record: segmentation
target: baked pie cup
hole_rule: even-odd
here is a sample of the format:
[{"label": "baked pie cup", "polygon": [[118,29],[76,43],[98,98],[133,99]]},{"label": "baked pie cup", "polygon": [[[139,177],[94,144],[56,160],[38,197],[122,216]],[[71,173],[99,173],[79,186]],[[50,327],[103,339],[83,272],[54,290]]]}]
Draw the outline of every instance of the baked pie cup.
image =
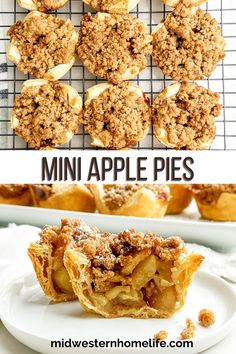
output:
[{"label": "baked pie cup", "polygon": [[45,12],[53,10],[56,10],[64,6],[68,1],[69,0],[17,0],[19,6],[28,10],[33,11],[31,10],[36,10],[40,11]]},{"label": "baked pie cup", "polygon": [[185,2],[186,5],[191,7],[191,6],[195,7],[199,6],[204,3],[208,2],[208,0],[183,0],[185,1],[181,0],[161,0],[164,4],[170,7],[176,7],[179,3],[183,2],[181,3]]},{"label": "baked pie cup", "polygon": [[15,130],[17,135],[25,140],[32,148],[39,149],[53,148],[69,142],[73,136],[78,131],[81,119],[82,111],[82,100],[77,91],[69,85],[55,81],[51,81],[39,79],[25,81],[23,85],[21,93],[15,100],[13,111],[11,115],[11,127]]},{"label": "baked pie cup", "polygon": [[62,219],[60,228],[49,226],[45,226],[41,232],[39,241],[36,243],[32,243],[28,249],[28,254],[32,262],[37,278],[42,289],[45,294],[51,301],[59,302],[75,300],[77,297],[74,292],[71,283],[70,278],[66,269],[63,261],[65,250],[76,246],[76,244],[81,237],[85,237],[89,234],[94,234],[93,230],[80,220],[76,220]]},{"label": "baked pie cup", "polygon": [[203,259],[201,255],[193,253],[187,255],[183,240],[176,237],[165,239],[151,233],[139,233],[132,229],[115,234],[104,233],[94,237],[90,236],[78,243],[76,248],[66,250],[64,257],[64,264],[69,274],[74,291],[85,311],[95,313],[107,318],[121,317],[152,318],[166,318],[170,317],[183,306],[192,277],[199,267]]},{"label": "baked pie cup", "polygon": [[16,65],[19,70],[25,74],[29,74],[38,79],[54,80],[58,80],[68,72],[74,64],[76,57],[76,47],[79,35],[71,21],[69,19],[65,21],[57,16],[36,11],[32,11],[22,20],[17,22],[9,29],[8,34],[10,37],[10,44],[7,51],[8,58]]},{"label": "baked pie cup", "polygon": [[170,184],[169,186],[168,184],[170,191],[170,198],[167,209],[166,214],[178,214],[180,213],[189,206],[192,200],[192,192],[189,186],[184,184]]},{"label": "baked pie cup", "polygon": [[113,0],[109,1],[105,0],[83,0],[83,2],[98,11],[102,12],[113,13],[117,14],[128,13],[136,7],[140,0]]},{"label": "baked pie cup", "polygon": [[154,99],[152,112],[153,122],[153,132],[158,141],[169,148],[195,150],[205,149],[209,148],[214,140],[216,133],[215,120],[221,113],[222,105],[219,103],[220,97],[217,93],[191,82],[178,82],[168,86]]},{"label": "baked pie cup", "polygon": [[192,190],[194,198],[196,202],[200,213],[203,218],[208,220],[219,221],[236,221],[236,184],[202,184],[192,185]]},{"label": "baked pie cup", "polygon": [[30,190],[32,195],[34,206],[44,208],[64,210],[83,212],[94,212],[96,208],[94,198],[92,194],[88,188],[84,185],[80,184],[57,184],[49,185],[43,184],[45,185],[29,185]]},{"label": "baked pie cup", "polygon": [[224,59],[225,41],[221,33],[221,29],[216,20],[212,18],[210,14],[197,7],[188,7],[181,1],[172,12],[167,15],[165,19],[157,26],[153,32],[153,50],[152,54],[154,62],[163,72],[163,74],[177,81],[186,80],[186,81],[197,80],[201,80],[206,77],[210,77],[219,61]]},{"label": "baked pie cup", "polygon": [[105,214],[142,217],[160,218],[165,215],[168,205],[170,197],[169,187],[165,185],[135,184],[104,184],[106,185],[97,184],[95,185],[90,185],[89,187],[94,196],[97,209],[100,213]]},{"label": "baked pie cup", "polygon": [[85,108],[83,114],[83,118],[82,122],[86,132],[91,136],[91,145],[97,147],[118,150],[131,148],[138,144],[138,142],[145,138],[148,133],[151,122],[151,112],[148,98],[144,94],[140,86],[129,83],[123,83],[118,86],[106,83],[103,83],[92,87],[87,90],[86,95]]},{"label": "baked pie cup", "polygon": [[151,54],[152,46],[152,37],[149,33],[147,25],[140,20],[127,14],[111,14],[98,12],[95,16],[88,14],[83,17],[81,22],[79,43],[77,49],[78,56],[87,69],[94,75],[105,79],[114,84],[118,84],[123,81],[132,79],[145,69],[148,63],[147,56]]},{"label": "baked pie cup", "polygon": [[0,204],[8,204],[26,206],[31,206],[32,204],[32,199],[30,191],[28,185],[24,184],[0,184]]}]

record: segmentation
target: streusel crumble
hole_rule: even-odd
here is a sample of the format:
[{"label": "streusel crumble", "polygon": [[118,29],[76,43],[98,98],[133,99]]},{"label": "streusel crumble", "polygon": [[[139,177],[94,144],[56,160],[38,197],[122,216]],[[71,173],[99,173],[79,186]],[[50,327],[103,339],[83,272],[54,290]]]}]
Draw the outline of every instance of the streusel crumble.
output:
[{"label": "streusel crumble", "polygon": [[161,94],[156,97],[153,104],[153,114],[154,134],[159,141],[167,146],[179,149],[188,149],[195,150],[209,147],[213,140],[216,132],[215,123],[215,118],[220,115],[222,105],[219,103],[220,95],[209,90],[194,83],[182,82],[171,85],[164,89]]},{"label": "streusel crumble", "polygon": [[186,6],[184,1],[177,5],[173,12],[167,15],[165,20],[157,27],[153,34],[153,58],[157,66],[162,70],[164,74],[175,80],[199,80],[210,76],[215,68],[218,62],[224,58],[224,52],[225,42],[221,34],[221,30],[216,21],[209,13],[204,12],[199,8],[193,8]]},{"label": "streusel crumble", "polygon": [[201,201],[202,203],[207,204],[213,204],[217,203],[217,201],[222,193],[225,193],[236,194],[236,184],[196,184],[192,186],[192,190],[197,199]]},{"label": "streusel crumble", "polygon": [[82,62],[92,74],[106,79],[111,82],[116,84],[129,79],[140,73],[147,65],[147,61],[146,56],[151,54],[151,37],[148,32],[148,27],[140,20],[129,15],[111,15],[102,13],[98,13],[94,16],[88,14],[84,16],[81,23],[80,38],[78,48],[78,53],[79,57]]},{"label": "streusel crumble", "polygon": [[215,317],[214,312],[207,309],[202,309],[199,314],[198,318],[200,325],[204,327],[208,327],[212,326],[215,322]]},{"label": "streusel crumble", "polygon": [[[50,71],[62,64],[67,64],[67,69],[69,70],[74,61],[76,55],[75,51],[78,38],[78,34],[75,30],[74,26],[70,20],[64,20],[56,16],[33,11],[22,20],[17,22],[9,29],[8,34],[10,37],[10,46],[8,52],[8,56],[17,66],[19,70],[26,74],[30,74],[34,77],[39,78],[55,79],[54,74],[56,73]],[[66,73],[64,71],[62,75],[56,74],[60,77]]]},{"label": "streusel crumble", "polygon": [[[105,89],[97,96],[86,102],[83,118],[83,122],[86,132],[90,134],[93,145],[111,149],[120,149],[134,147],[139,141],[145,137],[148,132],[151,120],[150,108],[148,98],[144,95],[139,87],[127,83],[123,83],[118,86],[109,85],[104,87]],[[98,90],[102,87],[98,84]]]},{"label": "streusel crumble", "polygon": [[[33,80],[24,86],[20,95],[16,98],[12,115],[12,128],[15,128],[16,134],[24,139],[32,147],[36,149],[59,146],[69,141],[78,130],[81,118],[82,101],[73,88],[58,82],[50,82],[43,80],[42,85],[31,86],[31,82],[37,84],[37,80]],[[72,98],[70,93],[72,89]]]}]

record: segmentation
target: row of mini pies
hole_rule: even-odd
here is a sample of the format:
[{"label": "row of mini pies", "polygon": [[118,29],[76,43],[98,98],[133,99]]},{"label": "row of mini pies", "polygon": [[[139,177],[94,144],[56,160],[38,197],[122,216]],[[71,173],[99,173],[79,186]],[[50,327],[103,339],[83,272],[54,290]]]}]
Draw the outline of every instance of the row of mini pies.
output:
[{"label": "row of mini pies", "polygon": [[206,219],[218,221],[236,221],[236,185],[195,185],[189,186],[180,184],[176,185],[125,184],[119,185],[84,185],[80,184],[70,185],[0,185],[0,204],[11,204],[73,211],[84,212],[93,212],[97,211],[102,214],[160,218],[167,214],[178,214],[188,207],[192,200],[192,195],[197,204],[202,217]]},{"label": "row of mini pies", "polygon": [[[138,4],[140,0],[122,0],[118,2],[114,0],[106,2],[107,1],[85,0],[81,0],[86,4],[98,11],[101,11],[111,13],[125,13],[129,12]],[[52,1],[44,0],[39,1],[35,0],[17,0],[18,4],[23,8],[30,10],[47,11],[56,10],[64,6],[69,0],[50,0]],[[168,6],[174,7],[178,4],[179,0],[162,0],[163,3]],[[197,6],[209,0],[189,0],[193,6]]]}]

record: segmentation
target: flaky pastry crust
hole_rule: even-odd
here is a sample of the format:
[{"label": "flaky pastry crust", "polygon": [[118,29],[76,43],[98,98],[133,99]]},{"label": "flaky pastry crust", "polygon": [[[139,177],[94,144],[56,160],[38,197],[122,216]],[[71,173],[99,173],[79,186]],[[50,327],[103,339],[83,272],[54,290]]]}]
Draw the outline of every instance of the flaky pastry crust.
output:
[{"label": "flaky pastry crust", "polygon": [[18,3],[21,7],[31,11],[34,10],[45,12],[52,10],[56,10],[65,5],[68,1],[69,0],[17,0]]},{"label": "flaky pastry crust", "polygon": [[86,311],[96,313],[107,318],[119,317],[154,318],[166,318],[171,316],[184,305],[188,287],[195,272],[201,264],[203,257],[197,254],[186,254],[183,241],[176,237],[165,239],[161,238],[154,234],[150,233],[141,234],[132,229],[123,231],[116,235],[107,233],[90,236],[79,241],[75,249],[69,249],[65,252],[64,263],[71,279],[73,288],[82,306]]},{"label": "flaky pastry crust", "polygon": [[4,184],[0,184],[0,204],[8,204],[26,206],[31,206],[32,204],[32,199],[30,191],[28,185],[24,184],[20,185],[21,184],[9,184],[11,185]]},{"label": "flaky pastry crust", "polygon": [[107,185],[95,184],[97,185],[90,185],[90,189],[94,196],[97,209],[100,213],[105,214],[142,217],[159,218],[164,217],[168,204],[170,195],[168,186],[162,185],[135,184]]},{"label": "flaky pastry crust", "polygon": [[8,34],[10,37],[10,44],[7,51],[7,56],[17,67],[21,71],[25,74],[30,74],[34,77],[39,79],[54,80],[58,80],[68,72],[75,62],[76,56],[76,47],[78,40],[78,34],[70,20],[65,21],[56,16],[50,14],[46,14],[38,11],[32,11],[22,20],[17,22],[9,29]]},{"label": "flaky pastry crust", "polygon": [[69,248],[75,247],[80,237],[86,237],[86,235],[95,233],[87,225],[80,220],[76,220],[62,219],[60,228],[48,226],[45,227],[40,234],[40,240],[36,243],[32,243],[28,249],[28,254],[32,262],[39,283],[46,296],[51,300],[56,302],[69,301],[74,300],[78,297],[74,294],[70,281],[69,276],[65,268],[63,259],[65,250]]},{"label": "flaky pastry crust", "polygon": [[210,185],[204,184],[206,185],[193,185],[192,188],[193,195],[196,201],[201,216],[205,219],[216,221],[236,221],[236,185],[232,184],[218,184]]},{"label": "flaky pastry crust", "polygon": [[92,194],[88,188],[84,185],[80,184],[55,184],[53,185],[30,185],[30,190],[32,194],[32,198],[34,203],[34,206],[44,208],[64,210],[83,212],[95,212],[95,203],[94,198]]},{"label": "flaky pastry crust", "polygon": [[166,214],[178,214],[180,213],[189,206],[192,200],[192,192],[188,185],[180,184],[170,184],[169,186],[168,184],[170,191],[170,198],[167,209]]}]

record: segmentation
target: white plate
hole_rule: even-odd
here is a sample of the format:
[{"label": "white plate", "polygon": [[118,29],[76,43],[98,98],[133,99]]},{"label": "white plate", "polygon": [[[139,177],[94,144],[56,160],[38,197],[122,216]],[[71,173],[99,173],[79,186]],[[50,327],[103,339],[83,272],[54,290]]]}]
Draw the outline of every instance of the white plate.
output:
[{"label": "white plate", "polygon": [[[185,320],[188,316],[197,326],[196,335],[193,340],[194,346],[187,349],[187,353],[197,353],[208,348],[223,339],[234,326],[236,318],[236,295],[230,286],[222,279],[199,270],[196,276],[188,294],[184,308],[170,319],[133,319],[129,318],[105,319],[95,315],[85,313],[77,301],[68,303],[54,304],[49,304],[42,292],[33,274],[27,275],[10,283],[1,294],[0,309],[0,316],[4,325],[13,336],[28,347],[45,354],[58,353],[89,353],[94,351],[87,348],[83,349],[74,348],[62,349],[51,348],[50,341],[63,339],[82,340],[114,340],[118,338],[123,341],[130,340],[147,340],[152,339],[155,333],[163,329],[168,331],[169,335],[168,340],[179,340],[179,335],[185,325]],[[198,313],[203,308],[208,308],[214,311],[216,319],[215,324],[210,328],[203,328],[197,324]],[[119,350],[113,349],[114,352],[131,352],[135,351],[153,353],[161,349],[153,348],[127,350],[123,348]],[[165,348],[164,353],[186,353],[186,349],[176,348]],[[109,352],[111,349],[96,349],[96,353]]]},{"label": "white plate", "polygon": [[144,232],[151,231],[165,237],[176,235],[181,237],[188,242],[194,242],[214,248],[220,251],[232,251],[236,246],[236,222],[211,222],[201,219],[194,203],[182,214],[174,216],[166,216],[161,219],[154,219],[131,217],[124,217],[75,212],[27,207],[7,205],[0,205],[0,224],[14,223],[21,224],[28,224],[42,227],[46,224],[53,225],[59,225],[61,218],[66,217],[72,218],[76,217],[82,219],[91,226],[97,226],[101,231],[118,232],[127,228],[133,228]]}]

